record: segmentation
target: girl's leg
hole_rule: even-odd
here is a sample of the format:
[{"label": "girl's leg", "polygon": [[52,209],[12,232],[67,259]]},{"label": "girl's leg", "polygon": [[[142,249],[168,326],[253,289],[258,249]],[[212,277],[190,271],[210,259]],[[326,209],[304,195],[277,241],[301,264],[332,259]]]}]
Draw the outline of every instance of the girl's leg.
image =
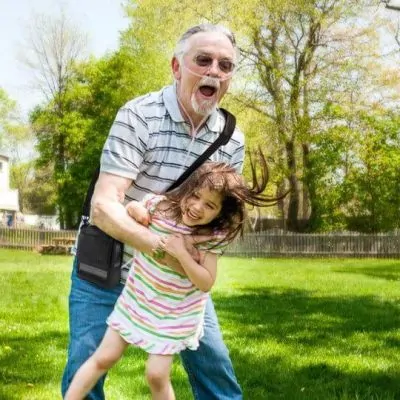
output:
[{"label": "girl's leg", "polygon": [[104,338],[97,349],[93,354],[78,370],[73,379],[65,396],[64,400],[83,400],[102,375],[106,373],[121,357],[124,351],[128,345],[117,332],[110,328],[107,328]]},{"label": "girl's leg", "polygon": [[150,354],[146,366],[146,378],[149,384],[152,395],[152,400],[175,400],[175,396],[173,390],[170,379],[170,372],[173,359],[173,355],[160,355]]}]

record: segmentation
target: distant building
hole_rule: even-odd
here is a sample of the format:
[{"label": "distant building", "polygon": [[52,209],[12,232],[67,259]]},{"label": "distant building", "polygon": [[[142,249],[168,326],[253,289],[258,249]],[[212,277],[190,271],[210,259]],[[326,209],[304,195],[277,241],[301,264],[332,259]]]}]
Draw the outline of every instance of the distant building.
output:
[{"label": "distant building", "polygon": [[19,210],[19,197],[18,190],[14,189],[10,189],[9,182],[9,157],[3,154],[0,154],[0,216],[2,216],[1,221],[4,224],[8,226],[14,226],[16,220],[16,216]]}]

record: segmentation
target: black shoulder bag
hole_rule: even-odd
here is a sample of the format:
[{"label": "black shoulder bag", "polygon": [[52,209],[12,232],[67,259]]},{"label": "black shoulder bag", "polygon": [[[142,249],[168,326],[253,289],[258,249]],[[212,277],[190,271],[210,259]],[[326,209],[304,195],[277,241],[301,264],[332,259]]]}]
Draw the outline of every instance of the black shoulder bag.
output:
[{"label": "black shoulder bag", "polygon": [[[96,182],[100,172],[100,165],[96,170],[93,176],[87,192],[83,208],[82,221],[78,237],[77,252],[77,273],[80,278],[95,284],[103,288],[113,288],[120,282],[123,251],[123,243],[113,238],[94,225],[89,224],[90,208],[90,204]],[[227,111],[221,108],[225,118],[225,125],[223,130],[219,136],[210,146],[166,191],[173,190],[186,180],[189,175],[193,172],[216,151],[218,147],[228,143],[233,133],[236,123],[235,117]]]}]

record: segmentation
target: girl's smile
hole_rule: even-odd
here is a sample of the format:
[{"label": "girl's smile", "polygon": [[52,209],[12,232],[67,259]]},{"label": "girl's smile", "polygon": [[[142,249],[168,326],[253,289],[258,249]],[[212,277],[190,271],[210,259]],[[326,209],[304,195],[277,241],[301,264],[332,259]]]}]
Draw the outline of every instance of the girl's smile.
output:
[{"label": "girl's smile", "polygon": [[182,214],[182,221],[186,226],[206,225],[215,219],[220,213],[222,205],[222,196],[218,191],[209,189],[205,187],[197,190],[183,200],[181,204]]}]

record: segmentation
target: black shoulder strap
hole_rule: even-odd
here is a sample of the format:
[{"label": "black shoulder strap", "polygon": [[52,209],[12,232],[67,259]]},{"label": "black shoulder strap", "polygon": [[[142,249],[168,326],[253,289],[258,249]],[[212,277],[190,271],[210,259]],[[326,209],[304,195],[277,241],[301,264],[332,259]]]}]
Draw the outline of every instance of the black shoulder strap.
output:
[{"label": "black shoulder strap", "polygon": [[[224,114],[225,120],[225,124],[221,133],[218,137],[207,149],[167,190],[168,191],[173,190],[186,180],[189,175],[191,174],[213,154],[220,146],[228,143],[234,131],[236,124],[236,119],[234,115],[222,108],[218,109]],[[82,212],[83,222],[88,221],[90,213],[90,204],[94,189],[96,183],[100,172],[100,166],[98,166],[95,171],[92,177],[85,199]]]},{"label": "black shoulder strap", "polygon": [[95,185],[99,176],[100,170],[100,165],[98,165],[92,177],[90,184],[88,188],[83,206],[82,213],[82,218],[83,222],[88,222],[90,215],[90,204],[91,200],[94,190]]},{"label": "black shoulder strap", "polygon": [[225,124],[223,129],[221,133],[218,137],[206,150],[200,157],[195,160],[193,164],[182,173],[182,175],[165,191],[170,191],[174,189],[184,182],[190,175],[212,155],[220,146],[228,143],[232,135],[235,128],[236,122],[235,116],[226,110],[220,107],[220,111],[222,111],[225,117]]}]

